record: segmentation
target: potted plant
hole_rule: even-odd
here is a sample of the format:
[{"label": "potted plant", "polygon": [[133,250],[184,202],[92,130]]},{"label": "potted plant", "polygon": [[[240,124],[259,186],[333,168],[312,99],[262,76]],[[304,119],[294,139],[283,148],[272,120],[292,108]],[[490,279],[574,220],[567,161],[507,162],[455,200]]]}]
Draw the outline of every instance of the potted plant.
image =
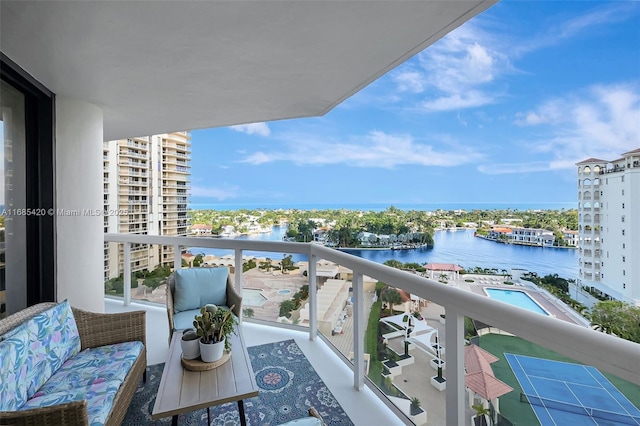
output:
[{"label": "potted plant", "polygon": [[427,414],[425,410],[420,406],[420,402],[418,398],[412,397],[410,405],[410,415],[412,422],[416,425],[422,425],[427,423]]},{"label": "potted plant", "polygon": [[417,397],[413,397],[411,400],[410,409],[410,414],[413,416],[419,414],[421,411],[420,406],[420,402],[418,398]]},{"label": "potted plant", "polygon": [[183,333],[181,340],[181,345],[184,359],[195,359],[200,356],[199,337],[194,329],[186,329]]},{"label": "potted plant", "polygon": [[235,333],[234,327],[236,320],[232,313],[233,306],[228,310],[219,309],[216,305],[208,304],[201,308],[201,315],[195,317],[193,323],[200,341],[200,355],[203,362],[214,362],[218,360],[222,357],[224,350],[230,351],[231,347],[231,343],[227,338],[231,333]]},{"label": "potted plant", "polygon": [[487,420],[490,415],[490,410],[481,404],[476,404],[471,407],[476,411],[476,415],[473,418],[473,422],[474,426],[487,426],[490,424]]}]

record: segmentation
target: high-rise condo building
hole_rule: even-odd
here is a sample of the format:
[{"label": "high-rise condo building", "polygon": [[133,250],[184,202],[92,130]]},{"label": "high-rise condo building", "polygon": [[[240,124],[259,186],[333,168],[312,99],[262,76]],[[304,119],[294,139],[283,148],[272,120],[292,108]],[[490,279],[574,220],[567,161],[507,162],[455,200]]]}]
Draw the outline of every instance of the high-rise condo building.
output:
[{"label": "high-rise condo building", "polygon": [[[175,132],[170,133],[103,142],[104,202],[104,233],[136,233],[149,235],[186,236],[188,227],[187,204],[189,193],[191,144],[189,132]],[[146,269],[150,271],[163,264],[173,265],[174,257],[173,246],[152,246],[141,244],[132,246],[131,255],[131,268],[132,272]],[[123,271],[123,247],[115,243],[104,243],[104,276],[105,280],[119,276]]]},{"label": "high-rise condo building", "polygon": [[578,170],[579,256],[580,267],[578,285],[589,287],[613,298],[640,306],[640,148],[623,154],[621,158],[611,161],[592,158],[577,163]]}]

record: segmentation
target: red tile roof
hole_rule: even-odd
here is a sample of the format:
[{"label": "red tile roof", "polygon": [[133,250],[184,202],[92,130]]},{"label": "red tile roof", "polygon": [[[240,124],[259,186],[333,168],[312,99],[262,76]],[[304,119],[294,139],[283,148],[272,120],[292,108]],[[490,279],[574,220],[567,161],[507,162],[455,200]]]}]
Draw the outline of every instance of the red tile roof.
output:
[{"label": "red tile roof", "polygon": [[212,227],[208,225],[202,224],[195,224],[190,227],[193,229],[212,229]]},{"label": "red tile roof", "polygon": [[510,228],[499,227],[497,228],[492,228],[491,231],[502,233],[511,233],[512,231],[512,229]]},{"label": "red tile roof", "polygon": [[478,372],[465,375],[465,385],[486,400],[491,400],[497,398],[510,392],[514,389],[512,388],[492,375],[484,372]]},{"label": "red tile roof", "polygon": [[497,362],[499,359],[492,354],[474,344],[472,344],[464,347],[465,355],[465,369],[467,373],[473,373],[481,371],[492,373],[491,363]]},{"label": "red tile roof", "polygon": [[411,296],[409,292],[406,291],[401,289],[397,289],[397,290],[401,297],[402,302],[406,302],[411,300]]},{"label": "red tile roof", "polygon": [[637,149],[623,153],[622,155],[634,154],[635,153],[640,153],[640,148]]},{"label": "red tile roof", "polygon": [[464,347],[465,355],[465,385],[486,400],[494,399],[512,391],[514,389],[509,386],[495,377],[490,364],[499,361],[497,357],[476,345],[472,344]]}]

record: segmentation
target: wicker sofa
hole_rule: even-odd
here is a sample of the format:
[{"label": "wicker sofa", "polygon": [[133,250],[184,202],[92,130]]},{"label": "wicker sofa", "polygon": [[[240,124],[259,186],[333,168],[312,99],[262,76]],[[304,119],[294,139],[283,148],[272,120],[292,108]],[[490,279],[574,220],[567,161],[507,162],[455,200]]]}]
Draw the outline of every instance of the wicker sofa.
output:
[{"label": "wicker sofa", "polygon": [[120,425],[126,413],[141,378],[146,378],[146,317],[144,311],[110,314],[94,313],[72,308],[65,301],[60,303],[42,303],[27,308],[0,321],[0,359],[6,364],[0,374],[0,425]]}]

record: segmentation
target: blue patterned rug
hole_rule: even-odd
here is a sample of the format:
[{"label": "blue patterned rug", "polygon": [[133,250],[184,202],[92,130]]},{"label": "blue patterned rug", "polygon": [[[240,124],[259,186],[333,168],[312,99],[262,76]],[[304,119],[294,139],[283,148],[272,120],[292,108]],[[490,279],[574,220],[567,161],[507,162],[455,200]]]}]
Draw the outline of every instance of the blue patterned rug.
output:
[{"label": "blue patterned rug", "polygon": [[[260,396],[244,400],[245,413],[248,426],[274,426],[295,419],[308,416],[308,407],[314,406],[322,416],[327,425],[338,426],[353,424],[318,375],[293,339],[285,341],[250,347],[248,351],[260,392]],[[150,419],[164,364],[148,366],[146,384],[140,383],[122,426],[157,425],[170,424],[171,418],[154,421]],[[211,407],[211,426],[234,426],[240,424],[237,403],[233,402],[218,406]],[[179,425],[206,425],[207,421],[206,409],[178,416]]]}]

